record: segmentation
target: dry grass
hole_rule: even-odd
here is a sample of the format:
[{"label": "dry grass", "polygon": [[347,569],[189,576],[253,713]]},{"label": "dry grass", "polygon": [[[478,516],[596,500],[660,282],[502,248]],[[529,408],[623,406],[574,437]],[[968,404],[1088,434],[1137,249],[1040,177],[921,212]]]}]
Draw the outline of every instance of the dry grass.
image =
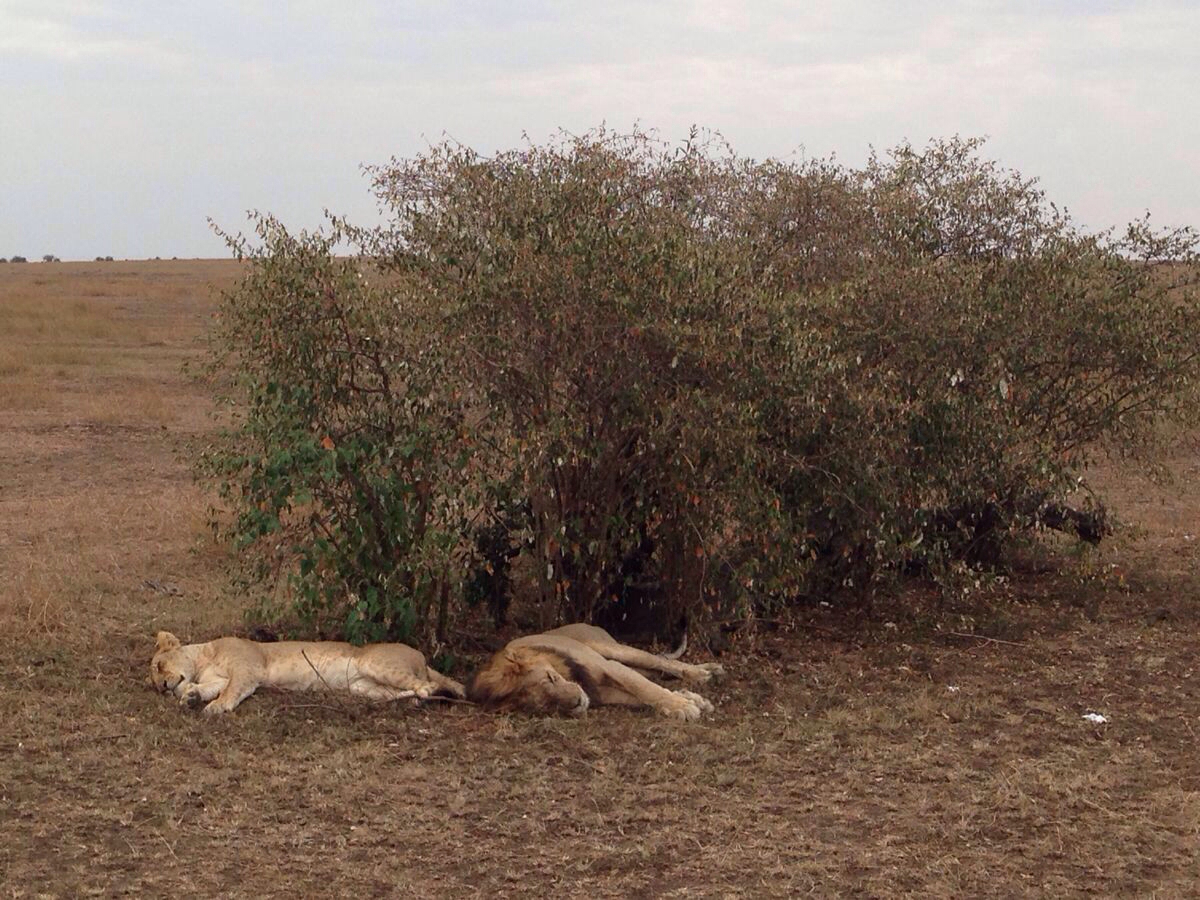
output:
[{"label": "dry grass", "polygon": [[[220,722],[186,714],[142,685],[154,631],[163,626],[194,640],[239,628],[242,599],[230,594],[203,526],[206,501],[175,452],[183,439],[206,427],[206,399],[178,373],[211,306],[206,284],[235,277],[234,263],[179,263],[0,266],[0,811],[0,887],[10,896],[330,893],[427,896],[748,897],[773,896],[1182,896],[1194,894],[1200,823],[1200,631],[1197,627],[1200,461],[1194,442],[1168,462],[1176,481],[1163,488],[1115,467],[1097,475],[1132,525],[1070,576],[1022,576],[994,601],[929,619],[881,607],[876,623],[842,641],[811,627],[741,635],[725,662],[731,678],[710,692],[719,711],[703,724],[683,727],[637,713],[603,709],[581,722],[485,715],[467,706],[424,708],[321,705],[312,698],[262,694]],[[848,634],[832,617],[808,624]],[[1110,721],[1095,727],[1080,717],[1091,710]],[[992,635],[992,641],[950,635],[950,630]]]}]

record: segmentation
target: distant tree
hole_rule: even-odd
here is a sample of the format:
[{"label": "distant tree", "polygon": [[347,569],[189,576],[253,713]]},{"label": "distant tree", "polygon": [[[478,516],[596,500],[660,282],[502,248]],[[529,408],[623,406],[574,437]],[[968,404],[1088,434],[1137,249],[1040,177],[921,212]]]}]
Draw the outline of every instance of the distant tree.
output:
[{"label": "distant tree", "polygon": [[14,255],[10,260],[10,262],[17,263],[23,263],[28,262],[26,258],[18,255]]},{"label": "distant tree", "polygon": [[110,255],[104,257],[104,261],[108,262],[112,262],[114,258]]},{"label": "distant tree", "polygon": [[61,260],[52,254],[45,254],[42,258],[42,262],[47,263],[59,262]]},{"label": "distant tree", "polygon": [[0,257],[0,263],[7,263],[8,261],[6,258]]}]

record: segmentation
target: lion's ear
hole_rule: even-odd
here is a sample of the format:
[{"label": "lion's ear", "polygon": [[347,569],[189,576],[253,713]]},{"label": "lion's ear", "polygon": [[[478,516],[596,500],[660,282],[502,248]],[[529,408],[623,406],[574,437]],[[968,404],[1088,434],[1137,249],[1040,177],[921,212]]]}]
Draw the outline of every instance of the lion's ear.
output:
[{"label": "lion's ear", "polygon": [[528,663],[527,656],[519,650],[515,650],[506,648],[503,652],[503,658],[509,669],[513,672],[518,674],[522,673],[528,669]]},{"label": "lion's ear", "polygon": [[164,652],[176,649],[182,646],[178,638],[170,632],[160,631],[156,637],[156,652]]}]

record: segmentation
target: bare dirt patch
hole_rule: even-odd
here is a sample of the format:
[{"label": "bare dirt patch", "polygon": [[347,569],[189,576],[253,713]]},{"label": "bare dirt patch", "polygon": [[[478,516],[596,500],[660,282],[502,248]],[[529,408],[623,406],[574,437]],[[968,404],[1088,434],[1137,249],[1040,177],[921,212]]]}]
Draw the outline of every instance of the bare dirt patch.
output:
[{"label": "bare dirt patch", "polygon": [[1200,660],[1197,623],[1200,454],[1188,439],[1168,462],[1175,481],[1161,486],[1114,465],[1094,475],[1129,525],[1065,574],[1020,575],[988,603],[918,617],[881,607],[862,629],[832,615],[739,635],[723,660],[732,677],[709,691],[718,712],[701,724],[681,727],[641,713],[601,709],[582,722],[487,715],[468,707],[378,707],[263,692],[218,722],[184,713],[143,685],[155,629],[166,627],[193,641],[240,629],[243,599],[230,593],[204,529],[205,496],[176,452],[185,438],[206,427],[207,399],[179,373],[212,306],[208,285],[237,277],[234,262],[13,265],[0,269],[0,839],[0,884],[8,896],[312,893],[432,896],[619,896],[626,897],[1187,895],[1195,893],[1200,832]]}]

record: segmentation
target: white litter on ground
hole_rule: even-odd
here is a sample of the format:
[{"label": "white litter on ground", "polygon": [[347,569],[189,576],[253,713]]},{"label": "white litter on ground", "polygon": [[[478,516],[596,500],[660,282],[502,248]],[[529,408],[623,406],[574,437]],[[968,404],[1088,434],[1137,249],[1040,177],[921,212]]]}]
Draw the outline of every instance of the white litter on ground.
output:
[{"label": "white litter on ground", "polygon": [[1104,716],[1095,712],[1091,712],[1083,714],[1082,718],[1094,724],[1106,724],[1109,720]]}]

